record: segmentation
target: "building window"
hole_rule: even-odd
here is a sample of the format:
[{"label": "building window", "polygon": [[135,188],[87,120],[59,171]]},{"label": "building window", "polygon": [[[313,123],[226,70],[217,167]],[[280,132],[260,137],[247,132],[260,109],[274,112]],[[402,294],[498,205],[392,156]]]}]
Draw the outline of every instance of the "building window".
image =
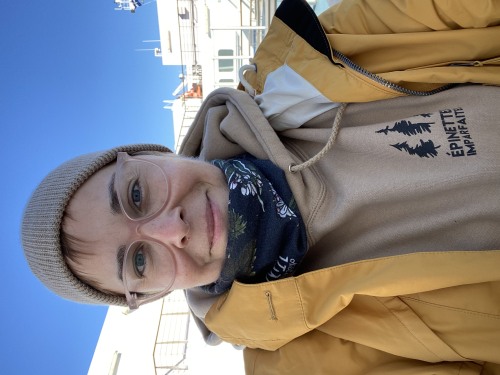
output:
[{"label": "building window", "polygon": [[229,56],[233,56],[234,54],[234,50],[230,49],[221,49],[218,51],[219,61],[218,65],[219,67],[219,72],[233,72],[234,70],[234,62],[233,58],[229,58],[225,59],[219,57]]}]

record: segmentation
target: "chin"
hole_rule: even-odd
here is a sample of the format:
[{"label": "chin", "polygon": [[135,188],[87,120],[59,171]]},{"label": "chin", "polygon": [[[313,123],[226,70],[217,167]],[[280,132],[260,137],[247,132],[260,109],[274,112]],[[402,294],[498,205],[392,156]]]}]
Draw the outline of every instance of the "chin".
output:
[{"label": "chin", "polygon": [[206,269],[207,273],[203,275],[203,284],[201,285],[205,285],[210,284],[214,282],[219,278],[222,271],[222,261],[218,261],[213,263],[210,265],[210,270]]}]

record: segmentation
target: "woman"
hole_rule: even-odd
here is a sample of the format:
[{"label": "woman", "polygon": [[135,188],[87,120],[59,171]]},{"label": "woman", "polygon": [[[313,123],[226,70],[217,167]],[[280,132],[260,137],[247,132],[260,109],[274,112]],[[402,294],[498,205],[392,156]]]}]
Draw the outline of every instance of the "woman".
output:
[{"label": "woman", "polygon": [[[236,231],[236,222],[226,221],[230,209],[225,208],[233,175],[204,162],[167,155],[148,155],[163,148],[152,146],[132,146],[80,157],[55,171],[34,195],[24,218],[23,241],[31,266],[45,284],[64,297],[92,303],[125,304],[125,293],[134,308],[134,292],[143,291],[138,300],[160,297],[173,288],[186,288],[191,308],[221,339],[247,347],[280,351],[246,351],[248,369],[258,365],[266,368],[255,373],[278,373],[287,365],[282,353],[293,350],[293,363],[326,372],[350,360],[374,368],[391,363],[397,371],[408,366],[446,371],[459,365],[480,373],[479,361],[498,363],[498,339],[499,274],[500,210],[498,199],[500,156],[497,146],[500,90],[496,87],[463,86],[418,101],[408,97],[347,107],[335,147],[324,157],[298,173],[285,174],[299,210],[287,199],[284,204],[303,220],[282,232],[300,239],[300,226],[307,232],[307,253],[301,261],[290,261],[301,256],[275,254],[275,264],[259,276],[264,278],[273,268],[287,270],[298,276],[257,284],[237,284],[220,300],[217,280],[224,292],[226,280],[217,276],[224,262],[224,245]],[[331,122],[330,113],[301,129],[288,130],[279,135],[272,131],[254,101],[244,93],[224,89],[207,98],[205,110],[210,107],[210,118],[203,118],[203,110],[184,147],[184,153],[202,148],[201,159],[228,158],[244,151],[273,162],[282,170],[312,157],[322,147],[326,124]],[[119,163],[150,163],[165,184],[168,198],[136,222],[119,213],[110,187],[113,173],[115,185],[131,201],[139,202],[135,184],[124,187],[116,181],[130,181],[118,173]],[[454,157],[449,129],[467,126],[458,137],[475,142],[475,154]],[[74,259],[61,254],[60,225],[67,234],[67,242],[88,253]],[[420,144],[433,142],[435,156],[409,152],[395,143]],[[253,282],[252,258],[228,275]],[[153,274],[150,285],[137,284],[141,271],[161,261],[166,265]],[[329,353],[317,353],[316,344],[344,358],[338,361],[306,360],[299,355],[321,358]],[[398,132],[398,124],[428,124],[430,132]],[[134,248],[135,240],[152,243],[152,259]],[[361,353],[352,357],[340,355],[347,342],[356,347]],[[270,226],[255,229],[265,245]],[[134,250],[119,258],[120,244]],[[265,198],[270,207],[278,207],[271,194]],[[175,263],[177,273],[163,271]],[[117,198],[122,207],[127,204],[121,193]],[[284,182],[278,174],[272,185]],[[132,157],[117,152],[139,153]],[[242,197],[241,188],[232,191]],[[251,205],[260,208],[257,198]],[[345,364],[347,373],[356,373]],[[321,268],[326,272],[307,272]]]},{"label": "woman", "polygon": [[419,98],[409,96],[330,108],[305,121],[300,127],[274,132],[256,101],[244,92],[226,89],[214,92],[205,101],[180,151],[198,161],[164,154],[164,147],[147,145],[129,146],[75,158],[52,173],[38,188],[27,207],[23,224],[23,243],[30,266],[45,284],[66,298],[88,303],[128,304],[133,308],[178,288],[186,289],[189,304],[210,342],[218,338],[245,347],[246,372],[258,374],[333,373],[345,374],[388,373],[500,373],[499,341],[500,329],[500,271],[500,201],[500,152],[497,148],[500,89],[492,86],[464,85]]}]

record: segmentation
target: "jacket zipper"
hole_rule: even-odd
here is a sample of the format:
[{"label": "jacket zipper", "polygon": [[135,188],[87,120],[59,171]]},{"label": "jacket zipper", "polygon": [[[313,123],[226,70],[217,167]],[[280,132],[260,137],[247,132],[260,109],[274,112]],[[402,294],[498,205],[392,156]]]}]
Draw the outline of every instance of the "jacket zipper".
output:
[{"label": "jacket zipper", "polygon": [[335,49],[332,49],[334,56],[351,69],[378,83],[379,84],[401,93],[412,96],[429,96],[446,90],[454,86],[454,84],[447,84],[436,89],[429,91],[420,91],[408,89],[398,85],[386,80],[379,76],[368,71],[360,66],[356,64],[343,54]]}]

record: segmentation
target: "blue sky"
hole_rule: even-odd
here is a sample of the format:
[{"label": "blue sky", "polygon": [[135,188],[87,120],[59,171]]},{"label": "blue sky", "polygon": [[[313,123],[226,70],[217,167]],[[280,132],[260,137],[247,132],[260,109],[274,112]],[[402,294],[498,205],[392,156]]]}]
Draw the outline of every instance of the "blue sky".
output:
[{"label": "blue sky", "polygon": [[145,4],[134,14],[116,11],[112,0],[71,1],[67,0],[33,1],[3,1],[0,15],[0,93],[1,163],[4,174],[0,187],[4,206],[1,229],[3,264],[0,280],[2,287],[0,318],[2,348],[0,360],[3,374],[77,375],[87,373],[107,309],[102,307],[80,305],[62,300],[50,292],[30,273],[20,246],[19,229],[23,208],[32,191],[45,174],[65,160],[79,154],[127,143],[152,142],[173,146],[172,116],[170,111],[163,109],[162,100],[169,99],[178,82],[179,67],[166,67],[149,52],[140,52],[135,49],[154,47],[142,40],[159,39],[156,3]]}]

